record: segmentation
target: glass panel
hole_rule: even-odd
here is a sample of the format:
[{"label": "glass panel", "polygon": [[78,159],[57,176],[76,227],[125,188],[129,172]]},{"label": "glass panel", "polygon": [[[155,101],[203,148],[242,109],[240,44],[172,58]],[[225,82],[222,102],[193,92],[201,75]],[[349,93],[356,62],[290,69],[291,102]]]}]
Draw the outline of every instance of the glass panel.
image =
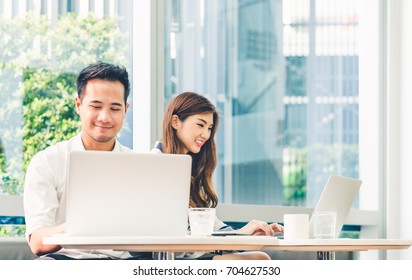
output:
[{"label": "glass panel", "polygon": [[[221,121],[217,136],[219,164],[215,173],[215,185],[222,203],[235,203],[302,206],[314,207],[329,175],[334,174],[360,178],[359,143],[359,39],[358,34],[360,13],[357,0],[344,1],[298,0],[291,1],[271,0],[254,1],[250,0],[196,0],[167,0],[165,7],[165,106],[174,94],[186,91],[194,91],[205,95],[213,101],[220,111]],[[370,100],[378,100],[378,91],[367,92]],[[376,45],[370,42],[369,47],[376,49]]]}]

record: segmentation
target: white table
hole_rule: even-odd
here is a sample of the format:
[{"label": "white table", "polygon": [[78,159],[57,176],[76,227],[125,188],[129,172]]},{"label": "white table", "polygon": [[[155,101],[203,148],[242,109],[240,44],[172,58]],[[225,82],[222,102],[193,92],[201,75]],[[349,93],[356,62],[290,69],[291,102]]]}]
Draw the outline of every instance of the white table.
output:
[{"label": "white table", "polygon": [[72,237],[64,235],[53,235],[55,236],[43,238],[43,244],[55,244],[60,245],[65,248],[78,249],[108,249],[128,251],[151,252],[161,252],[162,259],[173,259],[173,252],[180,252],[210,251],[221,250],[273,250],[296,251],[314,251],[318,252],[318,259],[334,259],[334,253],[339,251],[391,250],[408,249],[412,244],[412,240],[388,239],[318,239],[296,240],[284,240],[273,237],[261,236],[244,236],[204,237],[188,236],[180,237],[172,236],[168,237],[160,236],[143,236],[139,237],[133,236],[100,236]]},{"label": "white table", "polygon": [[309,239],[307,240],[279,240],[279,245],[276,246],[272,245],[267,245],[263,246],[263,250],[276,250],[299,251],[316,251],[318,260],[330,260],[335,258],[335,252],[341,251],[346,252],[376,250],[393,250],[408,249],[412,244],[412,240],[392,239]]}]

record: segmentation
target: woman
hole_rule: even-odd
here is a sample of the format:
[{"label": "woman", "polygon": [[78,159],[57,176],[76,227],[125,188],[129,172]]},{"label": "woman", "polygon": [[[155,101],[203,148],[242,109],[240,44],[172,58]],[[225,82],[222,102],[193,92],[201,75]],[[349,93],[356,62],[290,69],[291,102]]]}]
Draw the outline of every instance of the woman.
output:
[{"label": "woman", "polygon": [[[163,123],[163,138],[161,142],[157,142],[153,151],[161,153],[176,154],[189,154],[192,158],[192,170],[189,207],[193,208],[204,207],[216,207],[218,203],[218,198],[213,187],[212,176],[217,163],[216,148],[214,137],[217,129],[219,118],[215,107],[208,99],[198,94],[190,92],[185,92],[174,97],[168,105],[165,111]],[[178,257],[186,257],[202,259],[271,259],[265,252],[231,252],[222,254],[216,253],[184,253],[184,255]],[[254,220],[250,222],[242,228],[234,231],[244,234],[267,235],[273,236],[277,232],[283,232],[283,227],[275,223],[270,225],[264,222]],[[214,231],[218,231],[235,230],[216,218]]]}]

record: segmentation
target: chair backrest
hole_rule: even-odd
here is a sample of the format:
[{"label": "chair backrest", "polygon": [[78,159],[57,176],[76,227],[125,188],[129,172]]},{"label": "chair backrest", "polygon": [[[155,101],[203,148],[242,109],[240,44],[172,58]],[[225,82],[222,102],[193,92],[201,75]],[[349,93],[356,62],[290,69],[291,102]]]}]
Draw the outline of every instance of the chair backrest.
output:
[{"label": "chair backrest", "polygon": [[0,224],[25,224],[24,218],[23,195],[0,195]]},{"label": "chair backrest", "polygon": [[[0,195],[0,226],[13,227],[24,227],[25,223],[24,215],[23,196],[21,195]],[[37,257],[32,253],[28,244],[24,236],[0,236],[0,260],[31,260]]]}]

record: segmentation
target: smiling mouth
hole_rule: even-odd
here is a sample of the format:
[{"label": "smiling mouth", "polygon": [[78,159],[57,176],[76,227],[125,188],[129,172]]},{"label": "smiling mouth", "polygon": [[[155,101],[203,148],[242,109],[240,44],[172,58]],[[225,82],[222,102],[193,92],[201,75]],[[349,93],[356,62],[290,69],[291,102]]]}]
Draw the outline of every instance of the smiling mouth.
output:
[{"label": "smiling mouth", "polygon": [[204,141],[196,140],[195,139],[195,143],[199,146],[202,146],[204,143]]},{"label": "smiling mouth", "polygon": [[114,127],[115,126],[105,126],[94,124],[95,126],[101,129],[110,129]]}]

